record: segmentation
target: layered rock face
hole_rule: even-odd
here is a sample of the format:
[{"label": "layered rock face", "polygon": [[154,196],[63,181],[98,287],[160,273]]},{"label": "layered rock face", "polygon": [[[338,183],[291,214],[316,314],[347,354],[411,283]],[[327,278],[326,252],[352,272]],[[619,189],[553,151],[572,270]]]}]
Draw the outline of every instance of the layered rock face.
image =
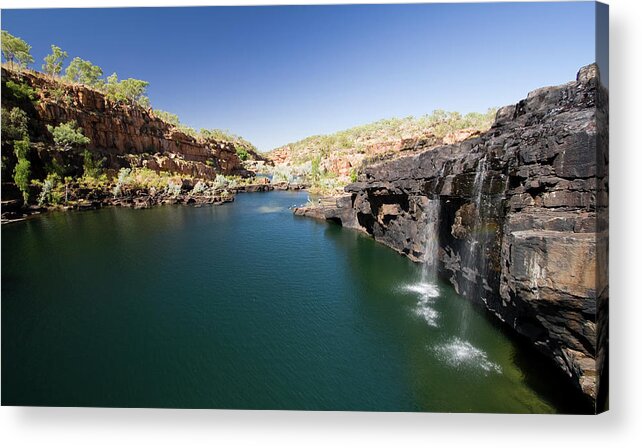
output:
[{"label": "layered rock face", "polygon": [[[34,89],[39,96],[36,103],[27,107],[32,127],[45,141],[51,138],[45,125],[55,125],[74,120],[91,141],[89,149],[106,157],[111,168],[129,165],[146,166],[157,171],[165,171],[208,179],[215,177],[217,173],[247,175],[232,143],[223,141],[197,139],[184,133],[154,115],[152,110],[112,102],[100,92],[81,85],[66,84],[59,80],[53,80],[41,74],[26,72],[19,75],[2,68],[2,81],[9,80],[26,83]],[[12,106],[5,103],[3,98],[3,108]]]},{"label": "layered rock face", "polygon": [[499,109],[494,125],[488,132],[456,144],[437,147],[415,155],[372,165],[364,169],[357,182],[346,187],[347,194],[330,207],[296,210],[296,214],[331,220],[368,233],[381,242],[416,261],[421,261],[425,258],[426,236],[429,204],[439,201],[439,248],[440,274],[449,280],[460,294],[484,306],[506,324],[527,338],[562,369],[588,397],[596,398],[606,346],[606,311],[597,319],[597,309],[606,310],[608,301],[607,259],[608,254],[608,92],[600,85],[597,66],[591,65],[580,69],[576,81],[560,86],[537,89],[517,104]]}]

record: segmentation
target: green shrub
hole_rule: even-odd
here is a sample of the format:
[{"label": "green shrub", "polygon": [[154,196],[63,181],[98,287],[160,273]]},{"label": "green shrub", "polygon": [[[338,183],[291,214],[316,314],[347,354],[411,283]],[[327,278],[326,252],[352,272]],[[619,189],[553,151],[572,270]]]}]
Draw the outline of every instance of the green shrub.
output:
[{"label": "green shrub", "polygon": [[167,179],[166,193],[171,196],[176,197],[180,195],[182,188],[182,182],[174,180],[175,179]]},{"label": "green shrub", "polygon": [[196,185],[195,184],[190,194],[195,195],[200,195],[204,194],[207,190],[207,186],[203,181],[199,180]]},{"label": "green shrub", "polygon": [[89,138],[83,135],[82,129],[77,128],[76,121],[70,121],[56,126],[47,125],[48,131],[52,134],[56,150],[63,152],[67,152],[76,149],[82,148],[91,142]]},{"label": "green shrub", "polygon": [[214,184],[215,188],[220,189],[226,188],[228,186],[229,182],[227,178],[224,175],[218,174],[215,179]]},{"label": "green shrub", "polygon": [[138,105],[144,107],[149,107],[149,98],[145,95],[149,82],[131,78],[126,79],[119,81],[116,73],[114,73],[108,77],[104,88],[106,97],[113,101],[133,105]]},{"label": "green shrub", "polygon": [[14,143],[14,153],[17,159],[23,159],[27,158],[30,148],[30,141],[28,137],[26,137],[21,140],[16,140]]},{"label": "green shrub", "polygon": [[96,178],[100,176],[102,173],[103,166],[106,160],[106,158],[99,159],[94,156],[91,151],[85,149],[83,153],[83,170],[84,176]]},{"label": "green shrub", "polygon": [[61,179],[56,173],[52,173],[47,176],[43,183],[35,181],[32,183],[42,188],[38,198],[38,205],[41,206],[48,204],[58,204],[63,200],[65,187],[61,184]]},{"label": "green shrub", "polygon": [[29,190],[31,171],[31,164],[28,159],[28,155],[30,148],[30,142],[27,136],[23,139],[14,141],[14,153],[17,159],[17,163],[14,169],[13,178],[16,185],[23,195],[24,203],[28,203],[29,197]]},{"label": "green shrub", "polygon": [[320,169],[320,164],[321,158],[322,157],[318,156],[311,161],[311,174],[310,176],[312,180],[312,182],[318,182],[320,178],[321,174]]},{"label": "green shrub", "polygon": [[250,155],[250,151],[256,152],[257,148],[251,143],[245,139],[228,131],[219,129],[207,129],[203,128],[199,131],[198,136],[206,140],[223,141],[233,143],[238,154],[239,148],[244,149],[247,156],[246,161]]},{"label": "green shrub", "polygon": [[49,93],[54,100],[58,102],[69,103],[70,99],[70,95],[66,89],[60,86],[56,87],[48,90]]},{"label": "green shrub", "polygon": [[167,123],[175,126],[179,126],[180,122],[179,117],[175,114],[161,110],[156,110],[156,109],[152,111],[154,115],[163,121]]},{"label": "green shrub", "polygon": [[240,146],[237,146],[236,149],[236,153],[240,160],[245,161],[248,159],[249,155],[248,151],[244,148]]},{"label": "green shrub", "polygon": [[31,46],[29,45],[23,40],[3,30],[1,33],[1,50],[3,55],[12,67],[14,63],[14,61],[17,62],[19,67],[25,67],[34,61],[32,55],[30,54]]},{"label": "green shrub", "polygon": [[52,53],[44,57],[44,63],[42,67],[43,71],[48,74],[52,76],[56,76],[61,73],[64,60],[68,57],[68,54],[59,47],[55,45],[51,45]]},{"label": "green shrub", "polygon": [[20,140],[28,136],[28,122],[27,115],[22,109],[15,107],[10,110],[3,108],[0,113],[1,117],[2,141],[7,141]]},{"label": "green shrub", "polygon": [[189,136],[196,138],[198,137],[198,132],[193,128],[185,125],[179,124],[181,125],[177,126],[178,130],[183,133]]},{"label": "green shrub", "polygon": [[104,74],[101,68],[91,63],[90,61],[84,60],[78,57],[75,57],[68,66],[65,72],[64,79],[69,81],[88,85],[94,87],[102,87],[105,83],[99,78]]},{"label": "green shrub", "polygon": [[11,95],[19,101],[34,101],[37,97],[35,90],[25,83],[17,83],[10,80],[5,84]]},{"label": "green shrub", "polygon": [[112,191],[114,197],[122,196],[122,189],[127,183],[129,179],[131,172],[131,168],[122,168],[119,170],[118,177],[116,183]]},{"label": "green shrub", "polygon": [[24,203],[27,204],[29,199],[29,190],[31,171],[31,163],[26,159],[19,159],[14,169],[14,174],[13,178],[16,185],[21,192],[23,196]]}]

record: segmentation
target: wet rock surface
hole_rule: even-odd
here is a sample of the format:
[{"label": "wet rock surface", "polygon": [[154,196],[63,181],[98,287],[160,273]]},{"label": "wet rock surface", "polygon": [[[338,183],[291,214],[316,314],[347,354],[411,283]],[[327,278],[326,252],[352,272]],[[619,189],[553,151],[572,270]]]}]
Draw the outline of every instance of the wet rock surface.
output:
[{"label": "wet rock surface", "polygon": [[597,320],[596,309],[608,310],[608,93],[600,84],[597,66],[591,65],[580,69],[575,82],[535,90],[517,104],[500,108],[492,129],[459,143],[437,147],[418,154],[368,166],[360,173],[358,181],[346,187],[346,195],[331,205],[297,208],[294,214],[333,221],[370,234],[378,241],[420,263],[424,258],[427,218],[425,205],[430,198],[440,200],[439,250],[440,274],[449,280],[460,294],[490,310],[497,318],[532,342],[539,350],[554,361],[588,397],[595,399],[607,346],[605,311]]}]

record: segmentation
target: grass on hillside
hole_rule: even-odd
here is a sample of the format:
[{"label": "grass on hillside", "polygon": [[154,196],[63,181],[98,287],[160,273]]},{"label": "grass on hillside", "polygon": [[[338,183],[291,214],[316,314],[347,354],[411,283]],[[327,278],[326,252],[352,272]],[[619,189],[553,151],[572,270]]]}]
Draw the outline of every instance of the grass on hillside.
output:
[{"label": "grass on hillside", "polygon": [[368,145],[392,142],[409,138],[418,138],[430,135],[441,138],[454,131],[465,129],[473,129],[483,131],[489,129],[494,120],[497,109],[492,107],[485,113],[478,113],[474,112],[463,115],[457,112],[450,112],[438,110],[430,114],[417,117],[393,118],[380,120],[369,124],[354,127],[331,134],[312,136],[277,148],[273,151],[287,149],[290,155],[290,159],[295,163],[304,163],[319,156],[324,157],[334,154],[366,153]]}]

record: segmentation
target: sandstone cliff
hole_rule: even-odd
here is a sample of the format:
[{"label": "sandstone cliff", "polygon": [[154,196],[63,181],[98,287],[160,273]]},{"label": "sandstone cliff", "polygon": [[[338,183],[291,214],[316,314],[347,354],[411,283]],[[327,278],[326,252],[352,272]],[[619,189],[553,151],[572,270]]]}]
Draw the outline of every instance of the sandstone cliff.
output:
[{"label": "sandstone cliff", "polygon": [[527,338],[562,369],[588,397],[596,399],[600,385],[599,380],[607,347],[608,276],[608,92],[600,85],[597,66],[591,65],[580,69],[576,81],[564,85],[539,89],[517,104],[499,109],[490,131],[459,143],[433,148],[416,155],[378,163],[365,168],[356,182],[345,187],[347,194],[330,207],[297,209],[296,214],[331,220],[368,233],[381,242],[416,261],[424,260],[425,231],[430,208],[438,203],[440,274],[451,282],[460,294],[487,308],[508,326]]},{"label": "sandstone cliff", "polygon": [[157,171],[164,171],[206,179],[214,178],[218,173],[248,175],[232,143],[211,139],[201,139],[187,135],[174,126],[156,117],[151,109],[111,102],[103,93],[86,86],[66,83],[58,79],[53,79],[36,72],[28,71],[19,74],[2,67],[2,84],[9,80],[29,85],[37,94],[36,101],[11,104],[16,100],[4,94],[8,89],[3,88],[2,106],[6,108],[20,106],[28,113],[32,130],[32,138],[51,144],[51,136],[46,129],[46,125],[55,125],[74,120],[91,141],[89,149],[106,157],[109,169],[125,166],[145,166]]}]

